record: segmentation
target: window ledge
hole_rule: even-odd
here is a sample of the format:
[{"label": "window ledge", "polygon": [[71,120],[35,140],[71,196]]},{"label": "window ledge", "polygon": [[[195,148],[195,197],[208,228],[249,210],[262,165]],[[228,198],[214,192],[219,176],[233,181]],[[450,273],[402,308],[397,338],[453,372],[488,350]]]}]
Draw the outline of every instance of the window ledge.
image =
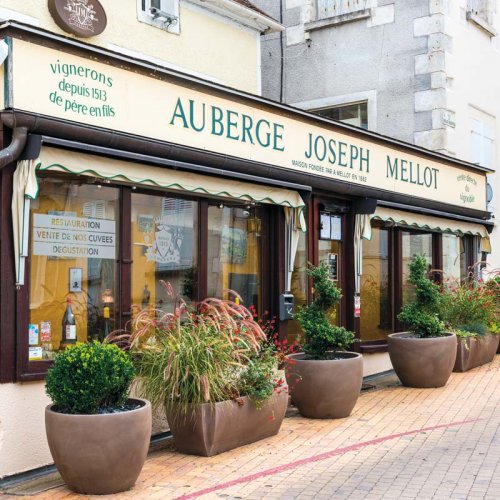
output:
[{"label": "window ledge", "polygon": [[371,17],[371,10],[369,9],[362,10],[336,16],[315,21],[306,23],[304,27],[305,31],[312,31],[335,26],[364,19]]},{"label": "window ledge", "polygon": [[487,21],[471,11],[467,11],[466,16],[467,20],[471,22],[477,26],[487,34],[488,36],[493,37],[497,35],[497,32]]}]

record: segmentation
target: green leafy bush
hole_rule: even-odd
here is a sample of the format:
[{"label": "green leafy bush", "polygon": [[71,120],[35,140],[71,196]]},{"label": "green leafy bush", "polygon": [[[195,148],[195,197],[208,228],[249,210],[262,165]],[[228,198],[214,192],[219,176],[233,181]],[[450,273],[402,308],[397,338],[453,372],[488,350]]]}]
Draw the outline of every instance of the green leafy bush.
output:
[{"label": "green leafy bush", "polygon": [[278,363],[274,346],[269,345],[262,348],[262,350],[254,356],[250,358],[249,362],[240,376],[239,381],[239,386],[240,394],[248,396],[257,408],[261,408],[265,401],[269,399],[276,390],[278,381],[277,374]]},{"label": "green leafy bush", "polygon": [[441,309],[443,318],[448,328],[456,332],[465,332],[474,336],[487,334],[490,331],[495,331],[498,320],[498,284],[495,279],[487,282],[480,281],[476,282],[472,279],[468,279],[459,286],[443,291],[441,299],[442,305]]},{"label": "green leafy bush", "polygon": [[346,350],[355,340],[354,333],[331,323],[328,313],[330,309],[340,302],[342,296],[341,291],[329,277],[328,267],[325,263],[318,267],[309,266],[308,273],[312,280],[315,293],[315,300],[309,305],[301,308],[296,316],[305,334],[304,352],[312,359],[328,359],[335,356],[336,351]]},{"label": "green leafy bush", "polygon": [[408,281],[415,286],[415,298],[411,303],[404,305],[398,317],[399,320],[404,323],[413,334],[419,337],[436,337],[445,335],[445,325],[441,320],[439,315],[441,311],[440,291],[439,286],[432,282],[427,276],[427,262],[424,256],[415,256],[412,260],[409,267],[410,273]]},{"label": "green leafy bush", "polygon": [[96,414],[103,408],[123,405],[127,400],[129,388],[134,376],[134,368],[129,356],[115,345],[103,344],[96,341],[91,343],[79,343],[56,355],[53,366],[48,370],[46,381],[46,391],[60,412],[75,414]]}]

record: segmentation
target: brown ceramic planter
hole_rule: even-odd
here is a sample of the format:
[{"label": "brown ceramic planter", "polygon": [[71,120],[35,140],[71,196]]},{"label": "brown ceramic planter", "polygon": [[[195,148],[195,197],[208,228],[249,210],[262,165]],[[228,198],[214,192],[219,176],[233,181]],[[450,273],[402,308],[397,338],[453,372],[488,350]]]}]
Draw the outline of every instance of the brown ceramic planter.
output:
[{"label": "brown ceramic planter", "polygon": [[500,337],[499,335],[490,334],[482,337],[457,338],[457,354],[455,364],[453,371],[458,372],[464,372],[488,363],[492,361],[499,347]]},{"label": "brown ceramic planter", "polygon": [[192,405],[188,410],[187,414],[174,409],[167,410],[167,419],[178,451],[182,453],[204,456],[211,456],[276,435],[279,431],[285,414],[288,402],[288,393],[285,387],[264,403],[261,409],[257,409],[247,396],[236,401],[230,400],[212,404],[204,404]]},{"label": "brown ceramic planter", "polygon": [[151,405],[147,400],[134,399],[129,401],[142,403],[141,408],[125,412],[109,414],[83,415],[63,414],[52,411],[52,405],[47,406],[45,412],[46,432],[50,450],[56,466],[69,488],[76,492],[84,494],[110,494],[122,492],[133,487],[146,459],[151,435]]},{"label": "brown ceramic planter", "polygon": [[446,385],[454,366],[457,350],[457,341],[455,333],[447,333],[443,337],[422,338],[416,337],[409,332],[389,334],[388,339],[388,348],[391,361],[395,371],[404,386],[419,388],[436,388]]},{"label": "brown ceramic planter", "polygon": [[363,359],[359,353],[347,352],[337,353],[344,359],[326,360],[316,360],[308,359],[304,353],[293,354],[288,357],[292,362],[288,364],[286,376],[288,384],[291,388],[292,399],[302,416],[309,418],[325,419],[330,418],[343,418],[350,415],[356,403],[360,393],[363,375]]}]

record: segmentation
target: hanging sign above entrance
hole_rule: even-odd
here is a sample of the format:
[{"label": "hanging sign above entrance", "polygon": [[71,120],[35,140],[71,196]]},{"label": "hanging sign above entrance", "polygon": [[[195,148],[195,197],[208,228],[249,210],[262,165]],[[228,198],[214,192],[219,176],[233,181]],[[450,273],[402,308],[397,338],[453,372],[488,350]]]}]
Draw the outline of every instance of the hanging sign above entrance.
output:
[{"label": "hanging sign above entrance", "polygon": [[80,37],[86,38],[98,35],[103,32],[106,27],[107,19],[104,9],[98,0],[48,0],[48,6],[49,10],[54,20],[59,27],[65,31]]},{"label": "hanging sign above entrance", "polygon": [[208,93],[202,87],[184,86],[179,83],[157,79],[20,40],[13,39],[12,64],[8,107],[84,124],[127,133],[264,164],[279,168],[285,176],[288,170],[352,185],[365,186],[367,190],[373,189],[482,211],[486,210],[486,173],[421,151],[400,147],[372,136],[281,110],[230,95]]}]

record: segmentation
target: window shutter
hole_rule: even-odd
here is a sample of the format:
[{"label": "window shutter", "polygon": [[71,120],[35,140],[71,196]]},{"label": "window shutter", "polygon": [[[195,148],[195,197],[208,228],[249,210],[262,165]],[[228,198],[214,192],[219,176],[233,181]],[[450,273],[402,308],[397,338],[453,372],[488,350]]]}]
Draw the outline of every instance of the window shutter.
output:
[{"label": "window shutter", "polygon": [[104,219],[106,214],[106,204],[105,200],[97,200],[90,202],[85,202],[83,206],[83,216],[89,218]]}]

